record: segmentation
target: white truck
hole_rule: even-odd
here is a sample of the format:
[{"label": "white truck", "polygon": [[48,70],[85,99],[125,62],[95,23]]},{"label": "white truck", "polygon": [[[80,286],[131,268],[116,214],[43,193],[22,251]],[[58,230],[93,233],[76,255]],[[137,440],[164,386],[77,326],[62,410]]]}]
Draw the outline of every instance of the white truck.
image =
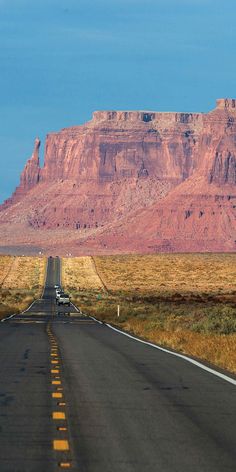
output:
[{"label": "white truck", "polygon": [[56,291],[56,302],[58,299],[60,294],[64,292],[63,291],[61,288],[57,288]]},{"label": "white truck", "polygon": [[58,294],[57,299],[57,304],[60,305],[66,305],[70,306],[70,299],[69,295],[62,292]]}]

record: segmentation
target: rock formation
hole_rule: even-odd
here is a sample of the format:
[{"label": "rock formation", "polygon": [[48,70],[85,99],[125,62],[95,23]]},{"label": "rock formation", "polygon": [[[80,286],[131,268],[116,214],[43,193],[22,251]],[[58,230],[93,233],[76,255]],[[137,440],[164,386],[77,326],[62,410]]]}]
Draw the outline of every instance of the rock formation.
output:
[{"label": "rock formation", "polygon": [[[236,101],[232,99],[219,99],[215,109],[208,113],[161,113],[149,111],[105,111],[95,112],[92,120],[84,125],[64,129],[57,133],[50,133],[46,138],[44,165],[40,169],[39,158],[40,140],[36,139],[33,153],[21,175],[20,184],[11,198],[0,207],[0,235],[3,230],[9,244],[15,245],[6,229],[14,223],[23,228],[24,238],[18,239],[18,244],[39,244],[46,239],[45,234],[53,234],[54,239],[43,244],[49,248],[56,247],[57,253],[73,247],[73,253],[96,251],[105,252],[143,251],[147,252],[167,250],[176,251],[235,250],[236,230],[235,222],[236,196]],[[28,230],[31,235],[29,239],[26,234]]]},{"label": "rock formation", "polygon": [[33,152],[31,158],[27,162],[23,171],[20,177],[20,185],[9,199],[5,203],[2,207],[8,206],[16,202],[24,197],[27,192],[37,184],[39,183],[40,173],[40,166],[39,155],[40,141],[38,137],[35,140]]},{"label": "rock formation", "polygon": [[20,186],[19,188],[24,191],[25,191],[29,190],[39,182],[40,171],[39,156],[40,141],[39,138],[36,138],[33,153],[31,157],[27,162],[23,172],[22,172],[20,180]]}]

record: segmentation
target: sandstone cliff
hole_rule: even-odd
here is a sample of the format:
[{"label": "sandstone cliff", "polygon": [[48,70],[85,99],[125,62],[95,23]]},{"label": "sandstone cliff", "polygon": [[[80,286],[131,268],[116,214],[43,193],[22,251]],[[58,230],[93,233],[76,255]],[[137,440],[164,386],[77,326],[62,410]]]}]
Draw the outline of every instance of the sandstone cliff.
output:
[{"label": "sandstone cliff", "polygon": [[[208,113],[161,113],[149,111],[111,111],[95,112],[91,121],[83,125],[64,129],[57,133],[50,133],[46,138],[44,165],[40,169],[39,160],[39,138],[35,142],[34,151],[21,176],[20,184],[13,196],[3,204],[0,210],[0,230],[14,223],[35,231],[32,236],[38,244],[44,237],[46,230],[54,232],[56,246],[60,231],[64,231],[70,247],[76,252],[103,250],[109,251],[142,250],[148,251],[165,250],[235,250],[236,230],[235,222],[236,148],[236,101],[232,99],[219,99],[215,109]],[[66,240],[60,241],[59,248],[67,247]]]},{"label": "sandstone cliff", "polygon": [[[2,206],[3,208],[10,205],[15,203],[24,197],[27,192],[37,184],[39,183],[40,175],[40,168],[39,155],[40,141],[38,137],[35,140],[33,152],[31,158],[27,162],[23,171],[20,177],[20,185],[16,189],[12,196],[7,200],[6,200]],[[1,210],[1,205],[0,208]]]}]

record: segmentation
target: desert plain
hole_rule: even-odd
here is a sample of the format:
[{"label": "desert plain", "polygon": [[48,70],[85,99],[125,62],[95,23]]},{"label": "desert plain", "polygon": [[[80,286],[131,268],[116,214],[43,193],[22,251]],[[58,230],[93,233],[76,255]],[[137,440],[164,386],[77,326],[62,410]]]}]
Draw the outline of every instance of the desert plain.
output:
[{"label": "desert plain", "polygon": [[[102,321],[111,323],[129,332],[156,343],[190,355],[236,373],[236,289],[235,285],[236,275],[236,254],[160,254],[158,255],[131,255],[67,258],[62,259],[62,278],[64,287],[71,293],[74,302],[85,313],[93,316]],[[118,316],[118,304],[120,312]]]}]

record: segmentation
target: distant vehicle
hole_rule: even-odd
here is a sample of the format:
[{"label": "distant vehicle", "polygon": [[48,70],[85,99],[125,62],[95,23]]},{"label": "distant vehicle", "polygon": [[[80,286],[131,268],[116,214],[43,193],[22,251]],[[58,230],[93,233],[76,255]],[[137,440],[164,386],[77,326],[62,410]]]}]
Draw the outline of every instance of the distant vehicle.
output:
[{"label": "distant vehicle", "polygon": [[60,295],[60,294],[64,293],[62,289],[56,289],[56,300],[58,300],[58,299]]},{"label": "distant vehicle", "polygon": [[58,285],[54,285],[55,290],[56,289],[60,289],[60,286]]},{"label": "distant vehicle", "polygon": [[70,299],[69,295],[62,292],[59,295],[58,293],[57,304],[60,305],[66,305],[70,306]]}]

